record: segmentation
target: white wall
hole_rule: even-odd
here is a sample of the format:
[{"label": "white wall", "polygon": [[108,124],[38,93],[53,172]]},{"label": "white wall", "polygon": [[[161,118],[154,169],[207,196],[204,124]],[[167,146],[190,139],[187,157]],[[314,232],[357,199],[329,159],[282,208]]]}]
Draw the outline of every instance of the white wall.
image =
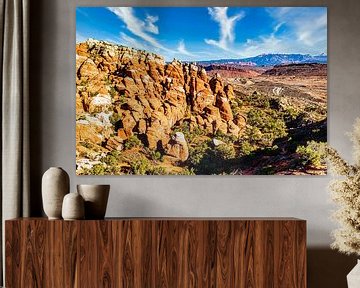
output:
[{"label": "white wall", "polygon": [[[173,5],[174,1],[138,1],[82,0],[74,1],[66,0],[34,1],[32,11],[31,94],[32,100],[31,109],[33,180],[34,189],[38,188],[41,174],[50,166],[61,166],[67,170],[71,178],[71,189],[76,190],[76,184],[85,183],[111,183],[111,195],[106,216],[289,216],[302,218],[308,220],[308,247],[327,247],[331,240],[329,234],[335,225],[328,219],[332,208],[326,187],[331,177],[326,176],[198,176],[194,177],[182,176],[145,176],[75,176],[75,10],[75,6],[106,5],[120,6],[124,5],[157,4],[165,6]],[[344,132],[350,131],[354,119],[360,115],[360,22],[360,1],[355,0],[331,1],[302,0],[294,1],[183,1],[178,0],[179,5],[225,5],[242,6],[246,5],[269,6],[310,6],[323,5],[328,6],[329,83],[328,136],[329,142],[349,159],[351,146]]]}]

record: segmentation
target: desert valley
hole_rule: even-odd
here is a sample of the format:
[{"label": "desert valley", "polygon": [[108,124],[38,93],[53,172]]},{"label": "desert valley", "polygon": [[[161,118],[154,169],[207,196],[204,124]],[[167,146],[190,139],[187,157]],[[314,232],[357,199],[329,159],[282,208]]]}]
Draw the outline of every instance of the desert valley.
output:
[{"label": "desert valley", "polygon": [[234,59],[188,63],[175,60],[167,62],[159,55],[140,50],[103,41],[89,39],[76,45],[76,170],[78,175],[120,175],[124,174],[189,175],[229,174],[234,175],[272,174],[283,175],[326,175],[326,166],[324,160],[324,148],[327,137],[327,72],[326,55],[313,56],[307,55],[268,54],[246,59]]}]

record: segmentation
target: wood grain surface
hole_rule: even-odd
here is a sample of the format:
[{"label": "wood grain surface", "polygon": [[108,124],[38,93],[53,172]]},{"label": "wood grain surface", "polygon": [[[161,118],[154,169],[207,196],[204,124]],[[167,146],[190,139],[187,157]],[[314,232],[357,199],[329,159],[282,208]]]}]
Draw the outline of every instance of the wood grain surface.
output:
[{"label": "wood grain surface", "polygon": [[302,220],[286,219],[173,219],[124,219],[71,221],[51,220],[39,218],[25,218],[6,221],[5,227],[6,233],[6,287],[46,287],[73,287],[96,288],[104,287],[159,288],[163,287],[176,288],[192,287],[247,288],[306,288],[306,222]]}]

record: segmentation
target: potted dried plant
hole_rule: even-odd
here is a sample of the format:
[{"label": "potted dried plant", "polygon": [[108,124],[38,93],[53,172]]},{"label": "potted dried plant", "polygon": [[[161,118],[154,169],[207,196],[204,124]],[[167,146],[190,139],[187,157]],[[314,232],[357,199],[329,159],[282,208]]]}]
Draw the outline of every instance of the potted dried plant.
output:
[{"label": "potted dried plant", "polygon": [[[330,163],[331,170],[335,176],[330,185],[331,195],[332,200],[339,206],[333,215],[335,220],[342,226],[333,232],[334,241],[332,244],[332,248],[346,254],[355,254],[360,257],[360,118],[356,120],[353,131],[351,134],[351,139],[353,143],[354,153],[354,163],[351,164],[344,160],[335,149],[331,147],[327,147],[327,157]],[[360,279],[360,260],[351,272],[347,275],[348,285],[349,288],[359,287]]]}]

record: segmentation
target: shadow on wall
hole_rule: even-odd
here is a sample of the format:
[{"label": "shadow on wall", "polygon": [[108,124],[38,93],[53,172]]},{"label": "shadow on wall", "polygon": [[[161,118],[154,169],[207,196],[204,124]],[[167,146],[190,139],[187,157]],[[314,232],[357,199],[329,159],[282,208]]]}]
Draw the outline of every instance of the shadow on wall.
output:
[{"label": "shadow on wall", "polygon": [[352,269],[356,263],[356,256],[349,256],[345,255],[333,250],[325,248],[313,249],[309,248],[307,252],[307,260],[308,266],[307,270],[308,278],[308,288],[347,288],[346,276]]},{"label": "shadow on wall", "polygon": [[43,118],[42,95],[42,83],[49,80],[42,78],[42,69],[41,56],[43,52],[44,34],[43,19],[46,14],[46,10],[43,4],[44,0],[39,1],[34,1],[30,3],[30,13],[31,17],[30,22],[29,66],[29,94],[30,99],[29,103],[30,115],[30,120],[29,124],[30,132],[30,184],[31,194],[30,205],[31,209],[30,214],[32,216],[42,216],[41,183],[42,172],[41,168],[42,158],[42,148],[43,126],[42,122]]},{"label": "shadow on wall", "polygon": [[[107,211],[112,211],[112,214],[106,214],[106,217],[164,217],[165,215],[168,217],[180,217],[184,216],[182,212],[172,206],[168,207],[150,198],[139,197],[135,191],[126,191],[128,192],[112,190],[110,193],[110,197],[108,202]],[[118,196],[120,195],[121,199],[113,199],[114,195]],[[120,207],[118,203],[122,203]],[[123,205],[124,202],[127,205]]]}]

